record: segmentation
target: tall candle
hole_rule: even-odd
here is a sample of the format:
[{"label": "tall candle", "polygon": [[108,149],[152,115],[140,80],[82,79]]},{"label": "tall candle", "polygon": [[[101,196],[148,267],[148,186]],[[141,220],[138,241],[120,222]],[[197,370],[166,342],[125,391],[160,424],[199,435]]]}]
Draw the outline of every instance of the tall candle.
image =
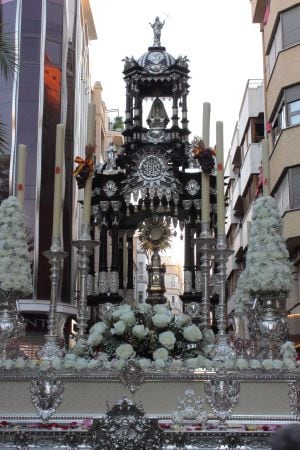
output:
[{"label": "tall candle", "polygon": [[[92,174],[90,174],[86,181],[84,191],[83,217],[82,223],[90,225],[91,207],[92,180]],[[89,103],[88,108],[87,132],[87,145],[91,146],[95,146],[95,127],[96,111],[96,107],[95,103]]]},{"label": "tall candle", "polygon": [[52,238],[57,238],[61,237],[61,228],[62,206],[62,179],[64,163],[64,153],[65,131],[65,126],[62,124],[57,124],[56,129],[56,148],[55,159],[54,182],[54,192],[53,215],[53,221]]},{"label": "tall candle", "polygon": [[[210,175],[202,172],[201,184],[202,194],[202,217],[201,219],[203,223],[209,223],[210,221]],[[210,103],[205,102],[203,105],[203,110],[202,133],[202,137],[204,144],[205,148],[209,148],[210,126]]]},{"label": "tall candle", "polygon": [[18,147],[18,156],[17,177],[17,198],[19,202],[22,209],[23,209],[24,205],[24,201],[25,181],[25,173],[26,151],[26,146],[22,144],[21,143]]},{"label": "tall candle", "polygon": [[263,139],[262,142],[262,161],[263,181],[263,195],[270,195],[270,189],[269,168],[269,154],[268,139]]},{"label": "tall candle", "polygon": [[217,228],[218,234],[225,234],[225,213],[224,190],[224,160],[223,137],[223,122],[217,120],[216,125],[216,154],[217,188]]}]

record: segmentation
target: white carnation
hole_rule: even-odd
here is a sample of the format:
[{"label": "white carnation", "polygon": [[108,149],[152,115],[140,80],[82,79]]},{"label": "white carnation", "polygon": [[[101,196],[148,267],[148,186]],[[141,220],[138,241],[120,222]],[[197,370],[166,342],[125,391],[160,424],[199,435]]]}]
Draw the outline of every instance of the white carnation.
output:
[{"label": "white carnation", "polygon": [[10,370],[12,368],[13,364],[13,360],[9,359],[4,361],[3,362],[3,366],[6,370]]},{"label": "white carnation", "polygon": [[27,362],[24,358],[21,357],[17,358],[14,362],[14,367],[17,369],[21,369],[25,368],[25,367],[27,363]]},{"label": "white carnation", "polygon": [[91,334],[90,334],[87,341],[88,345],[89,345],[94,348],[98,346],[102,343],[103,339],[103,335],[101,334],[93,333]]},{"label": "white carnation", "polygon": [[116,348],[116,354],[119,358],[126,359],[130,358],[135,356],[135,352],[131,344],[130,344],[124,343],[126,344],[122,344]]},{"label": "white carnation", "polygon": [[186,364],[187,368],[191,369],[195,369],[199,367],[199,362],[198,357],[194,357],[196,358],[189,358],[186,360]]},{"label": "white carnation", "polygon": [[111,363],[111,367],[114,369],[115,369],[119,370],[123,368],[125,364],[125,359],[121,358],[116,358],[118,359],[114,359]]},{"label": "white carnation", "polygon": [[164,369],[166,366],[166,361],[159,359],[155,360],[154,359],[153,363],[152,363],[155,369]]},{"label": "white carnation", "polygon": [[184,328],[183,332],[183,336],[186,340],[190,342],[194,342],[198,341],[202,338],[202,334],[199,328],[199,327],[194,324],[193,324]]},{"label": "white carnation", "polygon": [[52,368],[54,368],[56,370],[60,369],[62,364],[62,360],[59,358],[57,357],[51,360],[51,364]]},{"label": "white carnation", "polygon": [[126,323],[125,324],[129,326],[133,326],[136,322],[136,318],[133,312],[132,311],[130,312],[126,312],[121,314],[119,319]]},{"label": "white carnation", "polygon": [[227,369],[233,369],[235,365],[235,360],[231,359],[226,359],[224,362],[224,367]]},{"label": "white carnation", "polygon": [[261,368],[261,364],[259,360],[254,359],[250,359],[252,360],[249,360],[249,365],[251,369],[259,369]]},{"label": "white carnation", "polygon": [[116,322],[113,327],[110,331],[112,335],[121,335],[125,332],[126,326],[125,322],[122,320],[120,320]]},{"label": "white carnation", "polygon": [[181,326],[187,325],[191,322],[191,318],[190,316],[186,314],[181,313],[177,315],[175,319],[176,323]]},{"label": "white carnation", "polygon": [[165,361],[167,361],[169,356],[168,352],[166,348],[160,347],[162,348],[159,348],[153,352],[153,359],[155,360],[159,359]]},{"label": "white carnation", "polygon": [[148,335],[149,331],[149,329],[147,326],[145,329],[144,325],[136,325],[132,328],[132,332],[133,336],[134,336],[139,339],[143,339],[144,337]]},{"label": "white carnation", "polygon": [[138,362],[141,368],[144,369],[148,369],[151,365],[151,360],[146,358],[141,358]]},{"label": "white carnation", "polygon": [[248,362],[247,360],[243,358],[240,358],[236,360],[235,364],[238,369],[241,370],[247,369],[249,366]]},{"label": "white carnation", "polygon": [[73,351],[76,356],[80,356],[84,355],[87,351],[87,342],[85,339],[79,338],[74,348],[73,347]]},{"label": "white carnation", "polygon": [[88,368],[90,369],[94,369],[98,368],[101,364],[101,361],[100,361],[96,359],[91,359],[88,363]]},{"label": "white carnation", "polygon": [[278,360],[273,360],[273,368],[276,369],[282,369],[284,365],[283,361],[281,360],[276,359]]},{"label": "white carnation", "polygon": [[51,362],[47,360],[43,360],[40,364],[39,367],[41,371],[47,371],[49,370],[51,366]]},{"label": "white carnation", "polygon": [[163,346],[169,350],[173,349],[175,344],[176,340],[174,333],[170,331],[166,331],[159,334],[159,341]]},{"label": "white carnation", "polygon": [[158,328],[165,328],[171,321],[171,316],[167,314],[163,314],[157,313],[152,317],[152,321],[155,327],[156,326]]},{"label": "white carnation", "polygon": [[171,314],[169,309],[166,305],[158,304],[153,306],[153,310],[155,313],[162,314],[169,314],[169,315]]},{"label": "white carnation", "polygon": [[103,322],[97,322],[90,328],[89,333],[89,334],[93,334],[95,333],[99,334],[103,334],[104,332],[107,328],[106,324]]},{"label": "white carnation", "polygon": [[289,359],[287,358],[283,360],[284,365],[288,370],[292,370],[296,369],[296,361],[293,359]]},{"label": "white carnation", "polygon": [[146,314],[150,313],[150,312],[152,309],[151,305],[147,304],[148,303],[138,304],[138,309],[142,314]]},{"label": "white carnation", "polygon": [[272,370],[273,368],[273,360],[269,359],[266,359],[261,362],[262,366],[265,370]]}]

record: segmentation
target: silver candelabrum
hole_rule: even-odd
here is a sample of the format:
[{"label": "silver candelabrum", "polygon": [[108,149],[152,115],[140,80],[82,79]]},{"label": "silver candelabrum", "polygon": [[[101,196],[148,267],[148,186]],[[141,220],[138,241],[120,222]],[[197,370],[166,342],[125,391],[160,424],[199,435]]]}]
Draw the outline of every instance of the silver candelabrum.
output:
[{"label": "silver candelabrum", "polygon": [[200,325],[204,328],[210,328],[210,268],[211,254],[212,248],[215,243],[215,238],[211,234],[210,230],[209,223],[203,222],[201,224],[201,232],[200,237],[193,239],[201,253],[201,261],[202,287],[201,314],[201,320]]},{"label": "silver candelabrum", "polygon": [[73,246],[78,249],[78,254],[79,258],[78,263],[78,267],[80,279],[80,294],[78,302],[78,328],[77,341],[80,339],[86,339],[87,337],[86,331],[87,327],[87,289],[89,269],[89,257],[92,253],[94,248],[98,245],[98,242],[91,240],[90,231],[90,226],[87,224],[82,224],[80,239],[72,242]]},{"label": "silver candelabrum", "polygon": [[48,331],[45,337],[45,343],[39,351],[38,353],[38,357],[43,360],[52,360],[55,358],[61,358],[64,354],[64,350],[58,345],[57,322],[57,305],[61,275],[62,262],[68,253],[62,250],[61,237],[56,237],[52,239],[51,249],[42,253],[49,259],[50,269],[51,291],[48,320]]},{"label": "silver candelabrum", "polygon": [[214,360],[220,361],[224,362],[227,358],[236,359],[236,354],[232,347],[229,344],[228,339],[228,335],[226,330],[227,326],[227,308],[225,292],[226,280],[226,263],[229,255],[235,252],[227,248],[226,237],[224,234],[218,234],[216,248],[211,251],[211,252],[215,257],[218,262],[219,291],[219,299],[217,319],[218,327],[217,342],[211,354]]}]

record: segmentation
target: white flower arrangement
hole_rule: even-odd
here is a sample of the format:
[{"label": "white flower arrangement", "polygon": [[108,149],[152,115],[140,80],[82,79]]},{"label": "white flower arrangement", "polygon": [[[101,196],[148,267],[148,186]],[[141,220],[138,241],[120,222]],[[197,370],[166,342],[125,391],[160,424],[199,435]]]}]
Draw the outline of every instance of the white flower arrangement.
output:
[{"label": "white flower arrangement", "polygon": [[[86,356],[91,355],[98,360],[99,354],[107,354],[109,359],[133,357],[131,354],[126,357],[117,353],[117,349],[123,344],[130,344],[134,350],[137,359],[148,359],[152,361],[159,359],[165,360],[165,357],[154,357],[154,352],[158,349],[162,347],[167,350],[169,360],[176,358],[196,357],[201,353],[200,346],[200,341],[203,348],[208,344],[214,340],[214,332],[206,333],[207,341],[203,339],[200,329],[195,325],[190,323],[191,321],[190,317],[184,314],[179,315],[179,318],[173,315],[169,307],[165,305],[140,305],[136,307],[125,304],[119,306],[112,312],[110,311],[105,313],[103,319],[98,324],[94,324],[90,329],[87,341],[88,350],[78,342],[75,348],[75,352],[77,356],[83,356],[85,351]],[[191,345],[192,342],[197,345]]]},{"label": "white flower arrangement", "polygon": [[254,295],[261,292],[278,292],[282,291],[287,292],[291,289],[291,266],[289,260],[289,256],[285,241],[282,236],[282,219],[279,213],[275,199],[270,196],[264,196],[257,198],[253,206],[252,225],[250,233],[246,258],[246,266],[240,284],[242,294],[247,293]]},{"label": "white flower arrangement", "polygon": [[32,293],[32,279],[26,235],[24,218],[21,207],[18,201],[15,197],[11,196],[1,202],[0,211],[0,291],[7,293],[9,292],[26,296]]}]

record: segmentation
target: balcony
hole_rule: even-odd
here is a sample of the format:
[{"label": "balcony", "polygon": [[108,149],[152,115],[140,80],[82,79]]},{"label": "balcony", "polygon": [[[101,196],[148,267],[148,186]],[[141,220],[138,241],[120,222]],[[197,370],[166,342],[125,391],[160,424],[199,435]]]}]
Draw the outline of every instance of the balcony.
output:
[{"label": "balcony", "polygon": [[226,267],[226,273],[227,279],[233,270],[238,270],[240,268],[238,264],[237,264],[235,259],[235,255],[230,255],[232,256],[229,256]]},{"label": "balcony", "polygon": [[234,239],[233,244],[234,256],[236,260],[243,254],[243,239],[242,228],[238,227],[237,230],[236,235]]},{"label": "balcony", "polygon": [[252,216],[253,210],[252,203],[251,205],[245,216],[243,220],[242,229],[242,235],[243,249],[244,249],[248,246],[249,236],[252,224]]},{"label": "balcony", "polygon": [[240,175],[241,185],[240,187],[242,195],[244,192],[250,177],[253,174],[259,174],[259,167],[261,164],[262,153],[261,144],[258,144],[250,144],[243,163],[241,170],[241,177]]},{"label": "balcony", "polygon": [[248,123],[250,118],[258,117],[264,110],[264,101],[263,80],[259,79],[249,79],[247,83],[242,102],[239,115],[239,134],[242,139],[247,129]]},{"label": "balcony", "polygon": [[253,23],[262,23],[264,18],[265,8],[265,0],[249,0],[251,1],[252,9],[252,19]]}]

